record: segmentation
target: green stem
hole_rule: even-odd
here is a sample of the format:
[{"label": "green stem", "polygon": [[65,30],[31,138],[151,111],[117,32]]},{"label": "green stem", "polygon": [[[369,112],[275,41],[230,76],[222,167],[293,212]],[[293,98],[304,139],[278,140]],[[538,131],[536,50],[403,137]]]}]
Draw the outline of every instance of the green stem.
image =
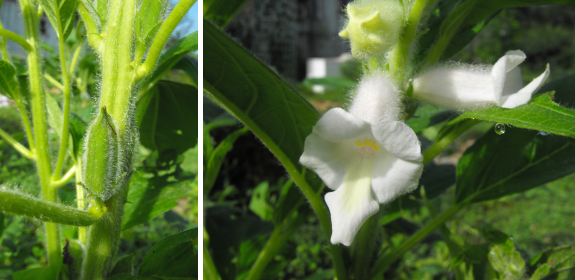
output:
[{"label": "green stem", "polygon": [[103,212],[93,209],[87,211],[78,209],[64,205],[60,205],[55,203],[44,201],[40,199],[23,194],[3,188],[0,188],[0,201],[4,201],[0,205],[0,210],[16,214],[34,218],[47,222],[79,226],[87,226],[95,223],[101,219],[103,215]]},{"label": "green stem", "polygon": [[[6,47],[6,40],[3,36],[0,40],[0,48],[2,52],[3,59],[8,62],[12,64],[8,51]],[[3,28],[1,21],[0,22],[0,29],[4,29]]]},{"label": "green stem", "polygon": [[349,278],[356,279],[367,279],[370,267],[373,259],[379,251],[379,246],[376,245],[377,239],[381,231],[381,226],[379,222],[380,220],[382,211],[380,210],[366,221],[364,223],[354,238],[353,242],[350,247],[350,251],[352,262],[352,273]]},{"label": "green stem", "polygon": [[70,179],[75,175],[76,171],[76,167],[74,164],[62,178],[56,181],[53,181],[51,187],[53,188],[57,188],[62,186],[69,182]]},{"label": "green stem", "polygon": [[35,159],[35,154],[22,145],[2,129],[0,127],[0,137],[2,138],[15,149],[28,159]]},{"label": "green stem", "polygon": [[[32,100],[33,124],[38,171],[40,179],[43,199],[48,202],[57,202],[56,190],[50,187],[51,181],[51,161],[49,151],[46,116],[46,102],[42,84],[41,57],[41,52],[39,34],[39,19],[33,3],[29,0],[20,0],[21,8],[24,20],[27,41],[31,46],[31,51],[28,52],[27,59],[30,85],[29,88]],[[61,256],[59,226],[50,222],[45,222],[46,236],[46,248],[49,264],[53,264],[60,260]]]},{"label": "green stem", "polygon": [[438,216],[428,224],[422,228],[407,240],[397,247],[377,260],[375,264],[371,270],[369,279],[372,279],[389,267],[393,263],[409,250],[446,221],[467,205],[463,203],[454,205]]},{"label": "green stem", "polygon": [[204,273],[203,278],[209,280],[221,280],[221,276],[220,276],[208,250],[207,251],[207,246],[203,246],[203,264],[204,269],[203,271]]},{"label": "green stem", "polygon": [[9,39],[23,47],[27,52],[32,52],[33,48],[31,44],[26,41],[26,39],[15,33],[5,29],[0,29],[0,36],[4,37],[5,39]]},{"label": "green stem", "polygon": [[102,37],[101,37],[97,26],[93,16],[83,3],[80,3],[78,7],[78,11],[86,27],[88,42],[96,52],[101,54],[101,49],[103,44],[102,41]]},{"label": "green stem", "polygon": [[49,82],[52,84],[56,87],[63,92],[64,92],[64,86],[53,77],[48,74],[49,73],[44,73],[43,77]]},{"label": "green stem", "polygon": [[[76,194],[77,208],[82,210],[86,209],[86,202],[83,188],[80,184],[76,184]],[[75,178],[76,182],[82,182],[82,157],[78,157],[76,160],[75,167],[76,167]],[[86,244],[87,234],[87,227],[78,227],[78,239],[82,244]]]},{"label": "green stem", "polygon": [[82,39],[84,38],[79,38],[77,43],[76,46],[74,53],[69,69],[68,75],[71,80],[72,77],[74,72],[77,65],[78,60],[81,53],[82,48],[84,40]]},{"label": "green stem", "polygon": [[153,71],[157,63],[162,50],[174,29],[194,3],[197,1],[195,0],[181,0],[174,8],[166,20],[161,26],[156,35],[149,50],[148,55],[144,63],[137,68],[137,72],[136,81],[138,81],[146,76]]},{"label": "green stem", "polygon": [[272,234],[266,243],[264,247],[260,252],[256,261],[251,268],[245,280],[253,280],[260,279],[262,273],[271,260],[277,255],[280,249],[294,233],[305,220],[308,216],[300,213],[293,221],[286,226],[288,219],[284,220],[280,225],[276,225]]},{"label": "green stem", "polygon": [[[63,113],[62,134],[60,140],[60,147],[55,169],[52,178],[54,181],[60,179],[61,174],[68,146],[69,121],[70,101],[70,93],[71,89],[70,80],[68,73],[66,60],[65,45],[61,21],[58,20],[57,26],[55,26],[58,36],[60,61],[62,77],[64,97]],[[56,18],[60,18],[59,9],[55,9]],[[58,8],[58,1],[54,1],[54,5]]]},{"label": "green stem", "polygon": [[391,52],[389,62],[391,74],[400,82],[407,77],[405,72],[407,64],[410,48],[415,38],[418,25],[423,11],[427,4],[427,0],[417,0],[413,5],[411,12],[407,20],[406,26],[399,42]]},{"label": "green stem", "polygon": [[423,154],[424,159],[423,162],[424,166],[426,164],[434,158],[446,148],[458,137],[467,130],[482,121],[479,120],[468,119],[454,126],[454,128],[446,134],[441,136],[441,138],[438,138],[433,145],[426,150]]}]

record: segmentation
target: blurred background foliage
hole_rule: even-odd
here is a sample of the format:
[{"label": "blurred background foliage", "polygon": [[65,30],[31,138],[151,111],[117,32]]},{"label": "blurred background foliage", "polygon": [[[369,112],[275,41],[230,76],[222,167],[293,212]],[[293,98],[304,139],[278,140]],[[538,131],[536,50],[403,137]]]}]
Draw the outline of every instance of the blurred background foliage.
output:
[{"label": "blurred background foliage", "polygon": [[[205,203],[206,226],[211,239],[230,238],[229,231],[233,229],[232,221],[243,222],[246,232],[225,244],[210,244],[214,251],[224,250],[231,265],[219,270],[223,278],[235,271],[241,280],[249,268],[245,260],[255,260],[273,229],[273,223],[262,218],[262,209],[277,202],[289,177],[279,162],[255,136],[249,132],[239,136],[223,160],[219,173],[212,188],[205,190]],[[447,225],[468,244],[484,246],[489,243],[481,232],[486,228],[495,228],[507,234],[526,260],[547,248],[572,244],[575,239],[575,205],[569,202],[575,191],[575,174],[558,180],[519,194],[511,195],[501,199],[474,204],[459,213]],[[521,66],[525,84],[537,77],[550,63],[552,80],[575,72],[575,8],[561,5],[547,5],[521,8],[511,8],[500,11],[469,45],[454,56],[451,60],[480,64],[493,64],[508,50],[522,49],[528,58]],[[308,215],[266,269],[263,279],[326,279],[334,276],[326,239],[315,215]],[[385,275],[386,279],[453,279],[454,271],[446,269],[452,264],[448,248],[438,234],[432,234],[407,254]],[[291,80],[298,89],[320,112],[346,105],[349,92],[361,75],[361,64],[353,59],[341,65],[342,76],[337,77]],[[380,222],[384,227],[383,242],[397,245],[422,224],[429,222],[432,217],[419,195],[413,193],[403,199],[419,205],[409,211],[399,211],[399,218],[390,222],[384,219]],[[229,115],[208,99],[204,99],[204,122],[209,125],[226,119],[231,121],[226,125],[214,126],[205,140],[216,146],[232,133],[240,128]],[[493,129],[493,124],[484,122],[460,137],[435,160],[439,166],[454,166],[464,150],[487,131]],[[451,186],[447,191],[431,200],[439,213],[450,205],[455,190]],[[423,144],[433,141],[444,122],[440,122],[418,133]],[[445,175],[445,180],[455,182],[455,167]],[[318,94],[311,89],[315,85],[323,85],[326,91]],[[284,67],[267,60],[264,55],[263,60],[271,63],[281,74]],[[250,204],[262,199],[268,203],[255,207]],[[223,261],[215,251],[213,258],[216,263]],[[234,22],[228,31],[234,37]],[[306,76],[289,72],[287,76]],[[392,212],[392,205],[383,210]],[[247,48],[251,45],[241,41]]]}]

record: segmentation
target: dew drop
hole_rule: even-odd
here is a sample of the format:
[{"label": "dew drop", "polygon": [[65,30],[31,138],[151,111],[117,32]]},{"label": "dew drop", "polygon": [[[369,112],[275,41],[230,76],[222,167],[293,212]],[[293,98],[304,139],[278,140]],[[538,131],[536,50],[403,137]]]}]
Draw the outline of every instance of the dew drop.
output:
[{"label": "dew drop", "polygon": [[504,124],[496,123],[495,128],[494,126],[495,133],[498,133],[496,134],[501,135],[505,133],[505,126]]},{"label": "dew drop", "polygon": [[543,136],[545,136],[549,135],[549,133],[541,131],[538,133]]}]

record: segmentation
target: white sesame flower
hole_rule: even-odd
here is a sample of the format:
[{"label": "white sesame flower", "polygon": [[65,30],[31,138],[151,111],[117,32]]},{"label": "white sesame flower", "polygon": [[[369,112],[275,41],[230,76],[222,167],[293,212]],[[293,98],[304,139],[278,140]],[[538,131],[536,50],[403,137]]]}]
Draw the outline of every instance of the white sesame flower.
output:
[{"label": "white sesame flower", "polygon": [[419,142],[413,130],[404,123],[397,121],[398,107],[399,100],[394,85],[381,75],[365,78],[360,84],[349,113],[340,108],[330,109],[315,125],[312,133],[305,139],[304,152],[299,160],[303,165],[315,171],[330,189],[336,190],[327,194],[325,198],[331,214],[332,228],[331,242],[335,244],[340,243],[349,246],[363,223],[379,210],[379,204],[387,203],[417,187],[422,170],[422,156]]},{"label": "white sesame flower", "polygon": [[469,66],[439,67],[424,73],[413,80],[413,96],[431,103],[459,110],[474,110],[497,106],[505,108],[513,108],[525,104],[531,99],[531,95],[541,87],[549,75],[549,65],[544,72],[525,87],[523,85],[520,68],[516,67],[525,60],[526,56],[522,51],[517,50],[508,52],[491,67],[480,69]]}]

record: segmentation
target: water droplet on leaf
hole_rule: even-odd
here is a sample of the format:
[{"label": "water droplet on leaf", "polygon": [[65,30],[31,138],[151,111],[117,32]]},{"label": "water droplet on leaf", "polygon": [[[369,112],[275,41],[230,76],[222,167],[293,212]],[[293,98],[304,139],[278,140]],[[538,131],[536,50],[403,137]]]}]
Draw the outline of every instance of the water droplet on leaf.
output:
[{"label": "water droplet on leaf", "polygon": [[501,135],[505,133],[505,125],[503,124],[497,123],[494,128],[496,134]]},{"label": "water droplet on leaf", "polygon": [[545,136],[549,135],[549,133],[541,131],[538,133],[543,136]]}]

